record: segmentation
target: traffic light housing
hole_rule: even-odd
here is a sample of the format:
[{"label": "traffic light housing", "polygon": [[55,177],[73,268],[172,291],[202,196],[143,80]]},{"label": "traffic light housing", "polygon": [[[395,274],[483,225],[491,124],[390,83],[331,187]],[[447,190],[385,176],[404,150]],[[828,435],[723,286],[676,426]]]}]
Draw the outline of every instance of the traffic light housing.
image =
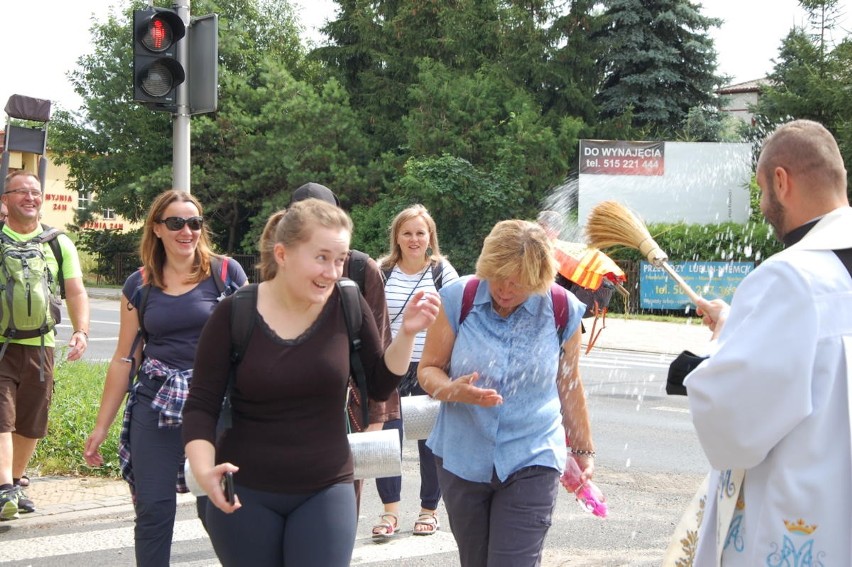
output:
[{"label": "traffic light housing", "polygon": [[133,79],[134,101],[140,102],[154,110],[175,112],[177,103],[177,87],[186,80],[187,72],[178,55],[178,44],[186,35],[187,27],[175,9],[151,7],[133,12]]}]

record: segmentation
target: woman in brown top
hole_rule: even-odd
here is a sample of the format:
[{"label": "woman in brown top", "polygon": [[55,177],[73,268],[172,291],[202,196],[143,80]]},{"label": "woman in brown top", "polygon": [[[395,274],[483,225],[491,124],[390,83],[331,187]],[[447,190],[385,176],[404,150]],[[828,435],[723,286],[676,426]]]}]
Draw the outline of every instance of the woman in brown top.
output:
[{"label": "woman in brown top", "polygon": [[[340,278],[350,243],[352,222],[342,209],[315,199],[308,199],[272,216],[261,239],[261,269],[263,282],[258,286],[256,324],[237,372],[232,396],[233,426],[215,440],[216,425],[228,379],[230,343],[230,298],[226,298],[213,314],[199,339],[192,384],[184,411],[184,435],[187,455],[198,482],[211,498],[207,513],[209,534],[222,565],[257,565],[344,566],[350,563],[356,529],[352,458],[347,440],[344,404],[349,369],[348,336],[335,282]],[[440,302],[435,294],[418,293],[405,310],[403,327],[385,352],[367,303],[362,300],[361,356],[368,380],[370,398],[388,399],[408,367],[416,334],[434,322]],[[232,506],[226,501],[220,483],[226,471],[233,472],[238,497]]]}]

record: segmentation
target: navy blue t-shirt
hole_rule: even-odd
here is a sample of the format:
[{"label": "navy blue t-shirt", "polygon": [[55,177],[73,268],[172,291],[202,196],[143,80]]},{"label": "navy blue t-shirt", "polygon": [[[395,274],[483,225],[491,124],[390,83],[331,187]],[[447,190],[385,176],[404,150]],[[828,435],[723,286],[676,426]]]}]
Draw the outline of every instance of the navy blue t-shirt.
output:
[{"label": "navy blue t-shirt", "polygon": [[[144,311],[144,325],[148,338],[144,348],[145,356],[159,360],[171,367],[182,370],[192,369],[194,361],[196,348],[202,328],[219,302],[219,293],[215,281],[211,277],[204,280],[191,290],[180,295],[170,295],[155,286],[150,289]],[[248,279],[242,267],[234,259],[228,259],[228,273],[235,287],[241,287]],[[142,283],[142,274],[138,270],[127,278],[122,290],[125,297],[132,301],[135,292]]]}]

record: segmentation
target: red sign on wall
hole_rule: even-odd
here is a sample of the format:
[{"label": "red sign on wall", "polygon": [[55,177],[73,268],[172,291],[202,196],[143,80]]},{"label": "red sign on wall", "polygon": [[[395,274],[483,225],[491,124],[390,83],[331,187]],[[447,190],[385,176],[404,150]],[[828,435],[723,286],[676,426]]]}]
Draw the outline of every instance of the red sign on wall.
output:
[{"label": "red sign on wall", "polygon": [[579,174],[627,175],[660,176],[664,174],[664,142],[597,141],[591,140],[580,140]]}]

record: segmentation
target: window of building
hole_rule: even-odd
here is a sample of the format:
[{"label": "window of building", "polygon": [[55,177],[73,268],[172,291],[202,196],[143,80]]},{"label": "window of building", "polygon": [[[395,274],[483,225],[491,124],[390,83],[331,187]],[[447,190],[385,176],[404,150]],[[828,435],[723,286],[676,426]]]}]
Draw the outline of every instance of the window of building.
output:
[{"label": "window of building", "polygon": [[88,210],[91,203],[91,193],[82,191],[78,191],[78,201],[77,208],[80,210]]}]

